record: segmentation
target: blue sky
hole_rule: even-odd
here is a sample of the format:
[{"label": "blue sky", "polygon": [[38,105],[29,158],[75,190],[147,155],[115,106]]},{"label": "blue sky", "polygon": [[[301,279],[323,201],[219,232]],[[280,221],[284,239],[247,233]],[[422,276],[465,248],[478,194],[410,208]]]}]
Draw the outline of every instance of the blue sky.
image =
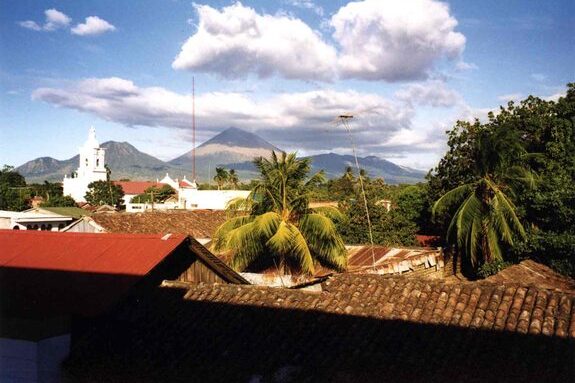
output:
[{"label": "blue sky", "polygon": [[172,0],[106,1],[0,1],[0,164],[18,165],[42,155],[64,160],[76,154],[91,125],[96,127],[99,140],[127,141],[147,153],[168,161],[191,149],[192,75],[196,85],[196,115],[198,143],[233,125],[256,133],[283,149],[312,154],[331,151],[350,153],[349,136],[332,120],[342,112],[356,115],[352,125],[360,155],[376,155],[404,165],[425,169],[433,166],[445,151],[445,131],[458,119],[481,117],[511,99],[521,99],[530,94],[553,99],[564,93],[566,83],[575,81],[575,3],[571,1],[499,1],[369,0],[357,2],[296,0],[231,2],[227,1],[196,2]]}]

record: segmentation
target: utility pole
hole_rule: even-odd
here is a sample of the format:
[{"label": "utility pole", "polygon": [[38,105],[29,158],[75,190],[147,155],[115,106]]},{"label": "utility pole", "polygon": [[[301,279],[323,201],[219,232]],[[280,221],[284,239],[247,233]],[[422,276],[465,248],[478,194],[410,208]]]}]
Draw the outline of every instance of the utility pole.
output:
[{"label": "utility pole", "polygon": [[196,133],[195,110],[195,78],[193,75],[192,80],[192,89],[193,93],[192,102],[192,126],[193,130],[192,135],[193,144],[192,155],[192,166],[193,168],[192,177],[194,184],[196,181],[196,160],[195,155],[196,145],[196,141],[195,137]]}]

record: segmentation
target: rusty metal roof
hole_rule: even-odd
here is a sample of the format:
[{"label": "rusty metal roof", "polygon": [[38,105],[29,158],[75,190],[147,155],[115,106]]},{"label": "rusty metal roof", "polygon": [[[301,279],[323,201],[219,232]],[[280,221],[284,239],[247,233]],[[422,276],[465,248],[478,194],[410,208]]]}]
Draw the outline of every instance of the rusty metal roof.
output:
[{"label": "rusty metal roof", "polygon": [[159,235],[143,235],[75,233],[66,233],[31,231],[16,231],[2,230],[0,234],[0,268],[22,268],[114,274],[137,275],[143,276],[175,249],[185,239],[184,235],[175,234],[167,236]]}]

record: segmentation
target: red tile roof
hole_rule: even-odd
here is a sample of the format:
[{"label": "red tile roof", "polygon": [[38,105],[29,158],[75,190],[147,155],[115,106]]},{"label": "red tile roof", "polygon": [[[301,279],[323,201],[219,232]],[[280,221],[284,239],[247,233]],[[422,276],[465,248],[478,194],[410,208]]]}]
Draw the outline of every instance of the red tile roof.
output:
[{"label": "red tile roof", "polygon": [[130,194],[128,195],[137,194],[135,195],[144,193],[146,189],[154,186],[159,188],[166,184],[157,182],[141,181],[114,181],[114,184],[121,186],[125,194]]}]

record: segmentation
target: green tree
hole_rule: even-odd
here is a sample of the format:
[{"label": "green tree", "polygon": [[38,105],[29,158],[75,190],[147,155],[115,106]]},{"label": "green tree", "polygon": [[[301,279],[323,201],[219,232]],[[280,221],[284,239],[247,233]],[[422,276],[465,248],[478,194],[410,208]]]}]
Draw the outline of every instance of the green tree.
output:
[{"label": "green tree", "polygon": [[217,183],[218,187],[218,190],[221,190],[224,185],[225,185],[229,178],[229,174],[227,170],[225,168],[221,167],[216,167],[216,174],[213,178],[213,180]]},{"label": "green tree", "polygon": [[85,196],[86,201],[91,204],[96,206],[105,204],[118,207],[121,205],[122,199],[124,197],[124,193],[122,187],[113,183],[112,181],[109,180],[105,181],[97,181],[93,182],[88,185],[88,190]]},{"label": "green tree", "polygon": [[[482,132],[486,130],[502,129],[511,131],[527,152],[537,154],[530,162],[531,168],[537,173],[539,181],[536,188],[517,186],[512,196],[518,212],[528,224],[526,228],[527,240],[515,243],[509,254],[519,258],[532,258],[548,264],[557,270],[575,276],[575,187],[575,90],[575,84],[567,84],[566,95],[555,102],[531,96],[517,104],[511,102],[505,107],[501,107],[499,113],[490,115],[487,123],[477,121],[473,123],[459,122],[449,134],[448,143],[449,149],[436,168],[428,175],[429,183],[429,198],[435,200],[453,188],[473,181],[473,151]],[[440,215],[437,220],[438,225],[447,228],[449,221],[448,216]]]},{"label": "green tree", "polygon": [[459,252],[470,260],[473,266],[480,264],[503,260],[502,245],[513,246],[515,235],[525,239],[525,231],[516,212],[516,207],[509,196],[520,183],[533,184],[533,175],[525,166],[524,160],[527,154],[514,132],[497,126],[491,126],[478,133],[475,144],[470,153],[472,167],[470,176],[472,180],[449,191],[436,201],[433,207],[433,212],[444,211],[456,206],[457,210],[453,215],[447,231],[447,240],[458,248]]},{"label": "green tree", "polygon": [[146,189],[144,193],[136,196],[132,198],[131,203],[149,203],[153,201],[155,203],[163,203],[169,198],[175,195],[176,191],[169,185],[166,184],[161,187],[152,186]]},{"label": "green tree", "polygon": [[0,210],[22,211],[28,208],[29,191],[26,187],[25,178],[16,171],[15,171],[13,166],[4,165],[2,169],[0,169]]},{"label": "green tree", "polygon": [[213,250],[218,251],[231,251],[233,255],[231,263],[234,269],[239,270],[254,267],[266,267],[276,265],[284,274],[288,271],[313,274],[316,263],[338,270],[345,269],[347,260],[345,247],[331,219],[342,215],[334,208],[309,209],[309,186],[324,180],[322,171],[307,179],[310,168],[310,159],[297,159],[295,153],[287,154],[283,152],[279,158],[273,151],[271,159],[259,158],[253,162],[260,173],[260,177],[247,200],[237,201],[231,209],[240,207],[247,210],[231,218],[218,229],[214,235]]},{"label": "green tree", "polygon": [[46,207],[77,207],[76,202],[71,196],[55,195],[51,195],[50,198],[41,203],[41,206]]},{"label": "green tree", "polygon": [[233,189],[237,190],[239,187],[239,177],[235,170],[234,169],[230,169],[228,173],[228,177],[227,182],[231,185]]}]

